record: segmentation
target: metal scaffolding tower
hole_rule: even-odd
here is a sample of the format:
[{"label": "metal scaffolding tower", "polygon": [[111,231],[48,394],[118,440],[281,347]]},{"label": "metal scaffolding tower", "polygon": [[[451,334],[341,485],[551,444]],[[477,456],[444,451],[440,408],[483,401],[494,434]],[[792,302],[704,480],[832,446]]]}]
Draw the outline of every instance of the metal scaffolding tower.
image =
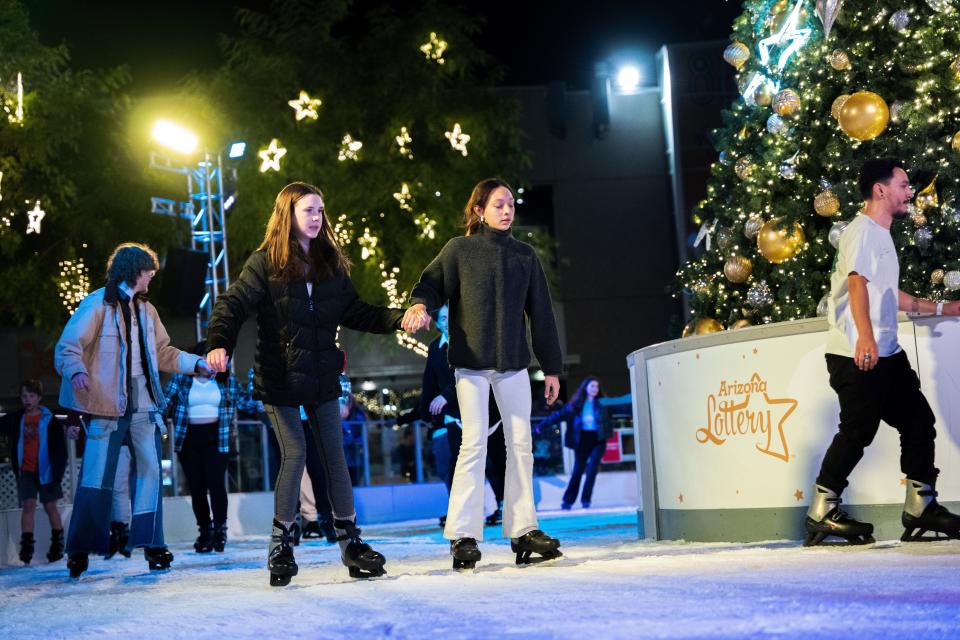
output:
[{"label": "metal scaffolding tower", "polygon": [[211,316],[214,303],[218,294],[229,286],[229,268],[227,254],[226,212],[233,200],[233,195],[224,200],[222,156],[213,157],[209,152],[203,152],[203,159],[194,167],[177,165],[168,158],[156,152],[150,152],[150,168],[186,176],[188,200],[181,202],[165,198],[151,197],[151,212],[183,218],[189,221],[191,228],[191,249],[205,251],[209,257],[205,279],[206,291],[198,306],[196,317],[197,340],[202,339]]}]

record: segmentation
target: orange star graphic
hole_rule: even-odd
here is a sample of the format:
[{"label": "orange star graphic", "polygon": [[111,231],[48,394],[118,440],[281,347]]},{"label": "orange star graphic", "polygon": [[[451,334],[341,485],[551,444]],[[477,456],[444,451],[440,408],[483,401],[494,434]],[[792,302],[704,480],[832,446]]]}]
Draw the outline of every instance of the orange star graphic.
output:
[{"label": "orange star graphic", "polygon": [[797,501],[799,502],[803,500],[804,496],[803,490],[797,489],[795,493],[793,494]]},{"label": "orange star graphic", "polygon": [[757,348],[753,348],[753,354],[758,354],[758,350]]},{"label": "orange star graphic", "polygon": [[902,486],[906,486],[907,484],[907,479],[905,476],[904,478],[900,479],[900,485]]},{"label": "orange star graphic", "polygon": [[678,496],[678,501],[681,503],[683,503],[684,499],[684,497],[682,493]]}]

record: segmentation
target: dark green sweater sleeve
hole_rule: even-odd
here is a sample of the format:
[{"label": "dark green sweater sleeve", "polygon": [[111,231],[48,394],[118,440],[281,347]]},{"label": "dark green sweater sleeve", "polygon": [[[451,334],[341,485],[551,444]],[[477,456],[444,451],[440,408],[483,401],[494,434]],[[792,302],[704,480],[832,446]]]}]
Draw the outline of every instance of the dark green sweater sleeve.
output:
[{"label": "dark green sweater sleeve", "polygon": [[552,302],[546,277],[539,259],[534,255],[525,309],[530,323],[533,350],[545,375],[560,375],[562,371],[562,356]]},{"label": "dark green sweater sleeve", "polygon": [[455,255],[451,246],[455,241],[455,239],[448,242],[433,261],[423,271],[419,281],[412,291],[410,301],[411,305],[418,304],[424,304],[429,312],[434,312],[445,304],[450,297],[450,293],[456,289],[456,279],[454,265]]}]

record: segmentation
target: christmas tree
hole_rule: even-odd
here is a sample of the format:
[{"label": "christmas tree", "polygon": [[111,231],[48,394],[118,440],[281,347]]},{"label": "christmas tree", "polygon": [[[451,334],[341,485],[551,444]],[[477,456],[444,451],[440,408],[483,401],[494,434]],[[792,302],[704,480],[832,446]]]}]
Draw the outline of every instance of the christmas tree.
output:
[{"label": "christmas tree", "polygon": [[960,247],[954,244],[960,233],[960,170],[956,161],[960,155],[960,14],[954,0],[751,0],[737,21],[724,57],[736,70],[741,97],[724,114],[724,127],[714,132],[720,159],[712,166],[706,197],[694,211],[702,254],[682,267],[677,277],[694,315],[683,335],[824,315],[830,274],[840,232],[863,207],[856,180],[863,160],[894,155],[904,161],[917,193],[911,216],[891,229],[900,254],[901,288],[910,294],[937,300],[955,299],[960,288]]}]

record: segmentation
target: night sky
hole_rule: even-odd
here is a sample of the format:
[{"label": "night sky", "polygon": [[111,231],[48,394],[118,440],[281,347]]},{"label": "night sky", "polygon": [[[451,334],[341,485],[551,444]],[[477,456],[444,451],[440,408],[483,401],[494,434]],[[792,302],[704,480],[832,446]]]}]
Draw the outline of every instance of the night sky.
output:
[{"label": "night sky", "polygon": [[[595,62],[624,51],[637,55],[641,66],[652,75],[654,54],[662,44],[727,38],[731,23],[741,10],[739,0],[609,1],[580,2],[575,4],[492,0],[482,3],[464,4],[469,12],[483,16],[486,24],[478,43],[503,66],[505,85],[541,84],[553,80],[564,80],[571,88],[587,88]],[[233,31],[232,8],[238,6],[265,6],[264,0],[167,0],[162,2],[25,0],[33,27],[46,45],[67,43],[75,68],[99,68],[129,64],[136,92],[162,91],[191,70],[216,67],[220,60],[216,34]]]}]

